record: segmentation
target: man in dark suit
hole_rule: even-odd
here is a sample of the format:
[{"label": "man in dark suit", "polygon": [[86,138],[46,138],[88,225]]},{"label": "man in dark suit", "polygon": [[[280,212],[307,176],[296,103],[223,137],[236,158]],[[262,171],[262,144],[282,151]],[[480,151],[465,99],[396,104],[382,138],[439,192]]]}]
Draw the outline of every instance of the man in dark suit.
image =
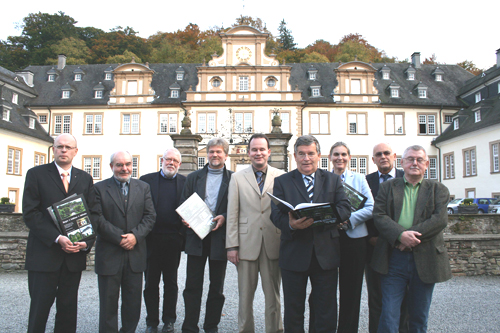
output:
[{"label": "man in dark suit", "polygon": [[165,151],[161,159],[162,167],[160,171],[144,175],[140,179],[150,185],[152,197],[156,213],[156,222],[152,230],[146,238],[147,242],[147,267],[145,273],[145,281],[144,296],[147,312],[146,322],[147,326],[146,333],[155,333],[160,322],[159,311],[159,285],[162,274],[164,287],[163,300],[163,313],[162,318],[163,324],[162,333],[174,333],[174,324],[176,320],[176,308],[178,292],[177,273],[185,236],[184,226],[175,210],[179,205],[180,198],[186,177],[177,173],[181,163],[181,154],[175,147]]},{"label": "man in dark suit", "polygon": [[28,238],[25,269],[28,270],[28,283],[31,300],[29,317],[28,332],[44,332],[51,306],[57,297],[56,306],[55,332],[75,332],[77,324],[77,306],[78,290],[82,272],[86,267],[86,255],[90,250],[94,241],[72,243],[66,236],[62,236],[48,213],[47,208],[73,194],[83,194],[88,206],[92,211],[95,199],[95,195],[92,177],[87,173],[72,166],[72,161],[78,151],[76,139],[71,134],[63,134],[55,138],[53,148],[54,162],[34,167],[27,172],[23,198],[23,219],[30,230]]},{"label": "man in dark suit", "polygon": [[[339,236],[336,225],[327,225],[309,228],[313,224],[313,219],[307,218],[295,219],[288,208],[280,203],[277,207],[273,202],[272,207],[271,221],[281,230],[281,238],[279,260],[282,276],[284,299],[284,326],[285,332],[304,332],[304,316],[307,280],[310,279],[312,284],[311,303],[315,310],[315,321],[309,325],[314,325],[316,332],[335,332],[337,323],[337,299],[336,295],[338,267],[340,263]],[[298,138],[294,147],[294,155],[297,165],[297,169],[276,178],[274,184],[274,195],[286,201],[295,207],[300,203],[334,203],[340,216],[340,221],[347,221],[350,216],[349,204],[339,176],[325,170],[318,169],[318,163],[321,155],[319,143],[315,137],[307,135]]]},{"label": "man in dark suit", "polygon": [[122,304],[121,309],[122,328],[120,332],[130,333],[135,332],[140,316],[141,307],[142,275],[146,268],[146,237],[154,225],[156,216],[149,185],[139,180],[131,179],[132,167],[132,157],[129,152],[119,151],[111,155],[110,166],[113,172],[113,177],[96,184],[97,215],[96,220],[98,236],[96,241],[95,270],[98,275],[99,297],[100,303],[99,326],[99,332],[118,332],[118,301],[121,287]]},{"label": "man in dark suit", "polygon": [[[365,269],[365,276],[368,294],[369,318],[369,333],[377,333],[382,306],[382,295],[380,281],[380,275],[371,268],[370,264],[374,249],[379,233],[374,224],[374,220],[371,219],[365,222],[368,229],[367,262]],[[402,178],[404,175],[404,171],[394,167],[394,163],[396,159],[396,155],[389,144],[385,143],[380,143],[374,146],[372,159],[378,170],[366,176],[366,178],[374,198],[377,196],[380,184],[390,179],[397,178]],[[406,298],[402,301],[401,314],[401,319],[399,333],[408,333],[408,314]]]},{"label": "man in dark suit", "polygon": [[429,161],[424,148],[416,145],[407,148],[403,154],[402,164],[405,172],[404,177],[382,183],[375,203],[373,215],[376,227],[380,232],[374,252],[371,264],[374,270],[381,274],[382,300],[382,311],[378,328],[378,332],[397,332],[400,320],[400,309],[403,298],[408,289],[409,332],[426,332],[430,306],[435,283],[445,281],[451,278],[451,269],[443,237],[443,230],[448,223],[447,208],[450,193],[445,186],[435,181],[424,179],[424,175],[429,165]]},{"label": "man in dark suit", "polygon": [[228,188],[232,172],[226,169],[225,164],[228,155],[229,145],[223,138],[213,138],[207,144],[208,164],[202,169],[188,175],[181,198],[181,203],[188,199],[195,192],[202,198],[215,215],[213,221],[217,223],[215,228],[202,240],[189,226],[187,222],[183,221],[187,227],[185,251],[188,256],[187,260],[185,289],[183,293],[185,305],[185,317],[182,327],[182,332],[199,332],[198,326],[203,288],[204,269],[208,257],[210,276],[210,283],[206,307],[204,326],[204,331],[208,333],[218,332],[218,328],[225,299],[223,290],[227,260],[225,245],[226,228],[225,221],[227,216]]}]

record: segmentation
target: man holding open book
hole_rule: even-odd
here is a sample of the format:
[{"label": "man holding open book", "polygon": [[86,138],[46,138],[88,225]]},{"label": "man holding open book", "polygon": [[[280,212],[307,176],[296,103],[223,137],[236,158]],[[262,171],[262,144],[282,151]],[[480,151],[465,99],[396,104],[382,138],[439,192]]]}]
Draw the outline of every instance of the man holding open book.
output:
[{"label": "man holding open book", "polygon": [[[284,324],[285,332],[304,332],[304,316],[307,280],[310,279],[312,284],[311,301],[316,311],[315,321],[309,325],[314,326],[317,332],[336,332],[337,304],[337,273],[340,262],[339,245],[339,236],[336,224],[324,224],[320,226],[314,226],[312,218],[303,217],[297,220],[289,208],[282,204],[276,205],[273,201],[271,220],[281,231],[280,256],[279,262],[281,269],[284,297]],[[297,169],[276,178],[273,191],[275,196],[295,206],[301,203],[330,203],[335,205],[339,217],[338,221],[347,221],[350,216],[350,207],[339,176],[324,170],[318,169],[318,163],[321,155],[319,142],[314,136],[306,135],[298,138],[294,146],[294,155],[297,165]]]}]

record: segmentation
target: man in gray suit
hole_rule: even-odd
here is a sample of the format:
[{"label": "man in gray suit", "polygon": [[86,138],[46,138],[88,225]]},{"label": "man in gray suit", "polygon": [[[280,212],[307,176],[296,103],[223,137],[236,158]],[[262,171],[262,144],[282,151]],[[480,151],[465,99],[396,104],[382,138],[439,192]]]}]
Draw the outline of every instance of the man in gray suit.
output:
[{"label": "man in gray suit", "polygon": [[449,197],[449,190],[440,183],[423,178],[430,162],[423,147],[415,145],[407,148],[403,155],[404,178],[398,178],[382,183],[376,200],[373,213],[375,225],[380,232],[373,255],[372,262],[373,269],[381,274],[382,298],[382,312],[377,332],[398,332],[401,303],[408,287],[409,332],[426,332],[430,306],[435,283],[445,281],[451,278],[451,271],[442,231],[447,225],[447,204]]},{"label": "man in gray suit", "polygon": [[111,155],[110,166],[114,175],[110,178],[95,184],[97,203],[97,214],[96,221],[98,234],[96,243],[95,270],[98,275],[98,281],[100,305],[99,324],[99,332],[118,332],[118,301],[121,288],[122,304],[121,309],[122,327],[120,332],[135,333],[140,316],[142,289],[142,275],[146,267],[146,236],[153,228],[156,216],[149,185],[144,182],[131,178],[132,168],[132,157],[129,152],[120,151]]}]

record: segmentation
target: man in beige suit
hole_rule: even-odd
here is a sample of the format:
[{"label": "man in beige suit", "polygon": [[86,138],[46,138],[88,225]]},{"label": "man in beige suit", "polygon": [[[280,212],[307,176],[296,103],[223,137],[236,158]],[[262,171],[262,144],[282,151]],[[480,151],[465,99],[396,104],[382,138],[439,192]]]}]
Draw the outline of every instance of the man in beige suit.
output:
[{"label": "man in beige suit", "polygon": [[264,134],[254,134],[249,140],[248,153],[252,166],[233,175],[229,187],[226,238],[227,259],[237,266],[238,276],[239,302],[239,311],[238,320],[240,333],[245,333],[255,332],[253,313],[253,300],[258,281],[258,275],[260,271],[262,287],[265,297],[265,319],[266,333],[283,332],[280,301],[280,289],[281,277],[278,259],[279,259],[280,230],[273,225],[270,219],[271,209],[271,198],[265,193],[273,190],[274,179],[285,172],[267,165],[267,161],[270,155],[269,140]]}]

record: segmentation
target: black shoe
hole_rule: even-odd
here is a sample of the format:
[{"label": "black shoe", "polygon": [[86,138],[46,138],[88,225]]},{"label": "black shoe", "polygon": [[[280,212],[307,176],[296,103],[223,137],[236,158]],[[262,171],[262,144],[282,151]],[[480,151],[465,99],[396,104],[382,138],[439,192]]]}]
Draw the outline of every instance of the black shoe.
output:
[{"label": "black shoe", "polygon": [[157,333],[158,331],[157,327],[149,326],[148,326],[145,332],[148,333]]},{"label": "black shoe", "polygon": [[216,328],[205,330],[205,333],[218,333],[218,329],[216,326]]},{"label": "black shoe", "polygon": [[174,331],[174,323],[166,323],[168,324],[164,324],[164,325],[161,332],[164,333],[173,333]]}]

